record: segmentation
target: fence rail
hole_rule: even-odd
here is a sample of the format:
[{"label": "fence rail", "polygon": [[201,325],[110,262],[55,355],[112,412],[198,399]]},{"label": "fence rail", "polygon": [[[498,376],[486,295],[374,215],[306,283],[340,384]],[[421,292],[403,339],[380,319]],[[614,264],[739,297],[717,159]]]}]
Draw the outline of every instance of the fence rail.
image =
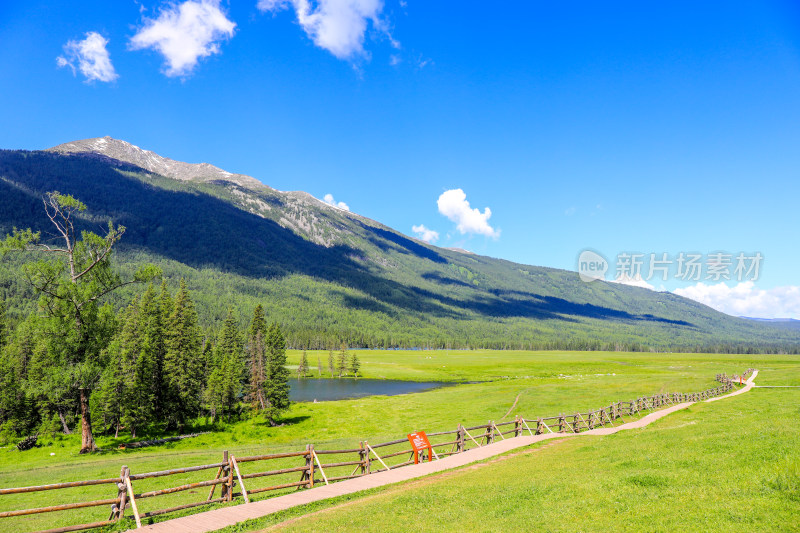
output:
[{"label": "fence rail", "polygon": [[[27,509],[0,512],[0,518],[6,518],[100,506],[110,506],[110,514],[107,520],[46,530],[51,533],[89,529],[109,525],[124,519],[126,511],[130,510],[138,528],[142,519],[219,502],[230,502],[239,497],[249,503],[251,495],[272,491],[312,488],[321,483],[327,484],[414,464],[413,453],[406,438],[371,445],[365,440],[356,448],[333,450],[317,450],[311,443],[302,451],[238,457],[223,451],[222,462],[152,472],[132,474],[127,466],[122,466],[119,477],[24,487],[0,489],[0,496],[109,484],[113,484],[116,494],[110,498]],[[547,417],[527,418],[517,415],[514,420],[466,427],[460,424],[456,429],[429,433],[434,457],[447,456],[490,444],[495,440],[548,433],[577,433],[625,422],[624,417],[635,417],[641,413],[684,402],[694,402],[724,394],[753,373],[752,368],[738,376],[716,375],[720,386],[700,392],[660,394],[612,404],[599,409]],[[211,487],[206,499],[141,512],[140,503],[149,499],[207,487]],[[214,469],[216,473],[213,478],[196,480],[169,487],[135,492],[133,482],[196,473]],[[257,481],[266,478],[272,482],[259,487]],[[220,497],[213,496],[220,485]],[[427,454],[423,452],[420,459],[428,460]]]}]

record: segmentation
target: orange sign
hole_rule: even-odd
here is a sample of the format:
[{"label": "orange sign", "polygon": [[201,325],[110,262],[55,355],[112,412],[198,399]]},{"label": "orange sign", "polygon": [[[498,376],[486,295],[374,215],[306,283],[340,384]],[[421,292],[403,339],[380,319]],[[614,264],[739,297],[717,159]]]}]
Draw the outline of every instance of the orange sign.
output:
[{"label": "orange sign", "polygon": [[409,433],[407,436],[412,446],[414,453],[414,458],[415,464],[419,464],[419,452],[427,449],[429,461],[433,461],[433,452],[432,447],[424,431],[418,431],[420,432]]}]

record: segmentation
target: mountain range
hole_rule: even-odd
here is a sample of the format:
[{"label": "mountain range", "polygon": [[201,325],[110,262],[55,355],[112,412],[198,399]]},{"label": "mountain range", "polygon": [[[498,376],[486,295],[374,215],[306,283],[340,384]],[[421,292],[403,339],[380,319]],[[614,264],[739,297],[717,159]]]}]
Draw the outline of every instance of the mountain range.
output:
[{"label": "mountain range", "polygon": [[[458,250],[437,247],[409,237],[378,222],[324,202],[304,192],[281,192],[250,176],[229,172],[206,163],[194,164],[172,160],[120,140],[104,137],[64,143],[44,151],[0,150],[0,235],[25,226],[47,233],[49,223],[42,208],[41,195],[54,189],[77,197],[90,207],[81,221],[82,228],[100,232],[109,219],[127,227],[116,257],[119,270],[128,274],[144,261],[160,264],[170,285],[185,277],[195,297],[203,324],[213,328],[232,307],[244,322],[258,302],[264,305],[270,317],[284,326],[291,346],[312,348],[337,346],[341,341],[352,346],[387,347],[453,347],[699,350],[796,350],[800,345],[800,331],[775,324],[729,316],[675,294],[604,282],[583,283],[575,272],[520,264]],[[0,294],[8,303],[12,318],[34,310],[36,299],[19,275],[19,257],[0,261]],[[138,288],[127,288],[112,299],[115,306],[122,306]]]}]

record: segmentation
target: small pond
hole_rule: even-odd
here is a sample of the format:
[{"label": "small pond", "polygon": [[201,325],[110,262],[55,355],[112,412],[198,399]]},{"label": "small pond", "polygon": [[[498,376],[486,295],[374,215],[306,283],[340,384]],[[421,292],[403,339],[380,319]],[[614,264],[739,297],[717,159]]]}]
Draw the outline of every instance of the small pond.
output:
[{"label": "small pond", "polygon": [[295,378],[289,380],[290,386],[290,400],[300,402],[326,401],[358,398],[376,395],[395,395],[425,391],[441,387],[454,385],[457,383],[435,382],[421,382],[394,380],[364,379],[354,379],[350,378],[338,379],[321,379],[313,378],[299,379]]}]

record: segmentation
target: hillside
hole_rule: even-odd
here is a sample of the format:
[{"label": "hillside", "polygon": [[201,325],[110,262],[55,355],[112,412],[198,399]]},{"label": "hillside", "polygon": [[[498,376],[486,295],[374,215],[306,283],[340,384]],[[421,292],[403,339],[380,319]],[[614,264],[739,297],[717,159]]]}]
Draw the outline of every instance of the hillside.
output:
[{"label": "hillside", "polygon": [[[196,296],[203,323],[213,326],[231,305],[245,318],[257,303],[263,303],[270,317],[285,325],[292,346],[325,347],[342,340],[360,346],[574,347],[593,348],[621,346],[694,349],[736,345],[767,347],[800,345],[800,331],[729,316],[679,296],[611,283],[582,283],[574,272],[526,265],[432,246],[408,237],[377,222],[323,203],[304,192],[280,192],[249,176],[231,173],[205,163],[197,165],[174,161],[109,137],[63,144],[43,152],[0,150],[0,234],[17,227],[49,229],[41,207],[41,193],[55,189],[76,196],[90,206],[84,227],[97,230],[110,218],[127,228],[117,257],[121,270],[132,270],[134,265],[148,260],[161,265],[171,285],[184,276]],[[14,258],[0,262],[0,290],[10,303],[12,318],[32,310],[34,299],[18,275]],[[137,288],[117,295],[115,304],[121,305]]]}]

